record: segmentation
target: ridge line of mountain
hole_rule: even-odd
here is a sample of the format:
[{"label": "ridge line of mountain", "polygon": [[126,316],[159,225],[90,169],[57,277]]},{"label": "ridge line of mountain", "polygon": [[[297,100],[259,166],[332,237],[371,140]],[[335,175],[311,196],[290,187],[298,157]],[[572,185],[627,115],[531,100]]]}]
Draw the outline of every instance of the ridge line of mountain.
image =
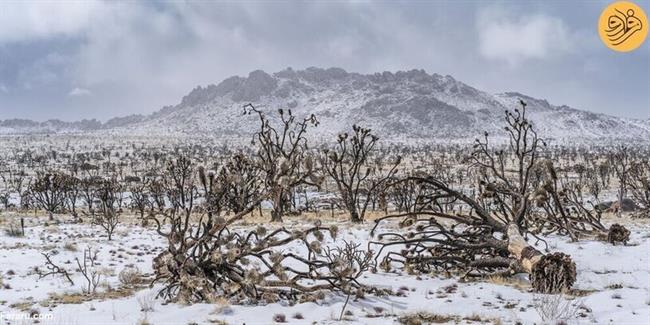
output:
[{"label": "ridge line of mountain", "polygon": [[[520,98],[528,102],[533,121],[552,136],[592,138],[618,136],[636,138],[650,136],[650,119],[646,120],[619,117],[577,109],[564,105],[556,106],[543,99],[539,99],[517,92],[489,94],[459,81],[448,75],[429,74],[422,70],[416,70],[362,74],[346,71],[340,68],[323,69],[311,67],[303,70],[286,69],[270,74],[260,70],[251,71],[247,77],[232,76],[216,84],[195,87],[176,104],[146,115],[138,114],[112,118],[103,123],[95,119],[66,122],[55,119],[39,122],[26,119],[12,119],[0,120],[0,134],[61,133],[76,133],[94,130],[118,130],[127,132],[180,133],[208,133],[214,130],[230,135],[240,133],[247,126],[231,117],[240,112],[243,105],[249,102],[275,109],[284,107],[305,113],[314,113],[325,120],[333,131],[344,129],[332,116],[338,116],[349,122],[368,123],[380,132],[406,138],[425,138],[433,135],[452,138],[470,136],[471,130],[478,128],[495,130],[504,109],[516,108]],[[616,128],[625,129],[626,133],[617,132]],[[426,130],[438,127],[438,131]]]}]

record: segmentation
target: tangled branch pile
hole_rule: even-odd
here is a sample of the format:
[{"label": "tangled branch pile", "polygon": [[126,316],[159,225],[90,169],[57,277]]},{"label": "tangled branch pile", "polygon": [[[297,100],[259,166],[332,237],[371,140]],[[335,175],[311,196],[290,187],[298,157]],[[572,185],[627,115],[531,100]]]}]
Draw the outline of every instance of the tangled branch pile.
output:
[{"label": "tangled branch pile", "polygon": [[[541,146],[545,146],[544,140],[538,138],[532,126],[526,118],[526,105],[521,101],[522,109],[513,113],[506,111],[506,128],[510,141],[506,150],[491,150],[487,132],[483,141],[477,139],[470,159],[473,168],[478,170],[478,193],[472,196],[464,189],[453,189],[444,182],[428,176],[409,177],[408,180],[417,182],[421,187],[414,212],[387,216],[378,220],[373,231],[373,235],[384,221],[398,218],[401,226],[408,229],[405,233],[388,231],[382,232],[372,244],[380,246],[380,252],[387,250],[380,265],[388,271],[396,264],[409,271],[440,271],[461,273],[465,276],[506,275],[522,272],[529,274],[532,286],[537,292],[554,293],[571,287],[576,279],[576,265],[568,255],[558,252],[546,255],[526,241],[529,236],[536,237],[538,242],[544,241],[528,230],[529,220],[534,208],[534,189],[531,185],[532,172],[536,165]],[[395,251],[389,249],[394,246],[405,248]]]},{"label": "tangled branch pile", "polygon": [[[348,243],[342,248],[324,247],[326,233],[332,239],[336,234],[336,228],[316,226],[303,230],[289,231],[283,227],[269,232],[262,225],[250,232],[234,232],[228,227],[242,215],[237,215],[228,219],[218,218],[214,221],[206,220],[204,225],[183,233],[173,232],[164,234],[170,242],[169,249],[154,259],[154,267],[158,281],[164,281],[166,286],[159,294],[166,299],[186,303],[206,301],[213,302],[223,296],[237,303],[270,303],[282,300],[294,302],[314,301],[321,297],[324,291],[335,291],[362,296],[368,291],[375,291],[359,283],[360,276],[372,266],[372,253],[358,249],[358,245]],[[294,248],[298,246],[298,254],[287,249],[290,245]]]},{"label": "tangled branch pile", "polygon": [[[253,230],[234,229],[233,225],[259,205],[266,195],[260,192],[252,179],[242,183],[242,170],[233,167],[242,165],[241,159],[226,163],[220,171],[207,171],[203,168],[195,166],[189,159],[181,158],[168,164],[164,174],[159,181],[162,191],[171,203],[172,208],[153,211],[149,219],[156,223],[157,232],[168,241],[168,249],[154,259],[155,280],[165,284],[159,295],[169,300],[187,303],[215,300],[220,297],[226,297],[237,303],[275,302],[279,300],[294,301],[312,301],[318,299],[324,291],[339,291],[349,295],[363,296],[367,292],[379,292],[360,283],[358,278],[373,266],[372,253],[361,249],[355,244],[346,242],[343,247],[326,247],[326,241],[336,238],[337,226],[324,227],[319,223],[306,229],[291,230],[281,227],[271,231],[261,226]],[[233,195],[242,193],[242,187],[249,189],[244,192],[255,197],[242,200],[234,200]],[[272,177],[289,178],[285,171]],[[272,179],[273,184],[283,183]],[[294,182],[290,177],[287,182]]]}]

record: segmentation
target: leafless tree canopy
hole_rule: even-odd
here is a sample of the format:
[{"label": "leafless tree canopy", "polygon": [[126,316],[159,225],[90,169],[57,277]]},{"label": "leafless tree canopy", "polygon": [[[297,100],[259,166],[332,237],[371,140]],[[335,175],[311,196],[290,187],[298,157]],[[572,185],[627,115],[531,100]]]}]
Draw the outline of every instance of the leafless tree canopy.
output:
[{"label": "leafless tree canopy", "polygon": [[389,231],[378,233],[378,241],[373,242],[383,250],[394,246],[403,247],[402,250],[387,252],[380,265],[387,271],[396,263],[409,271],[434,271],[460,272],[464,276],[478,276],[494,274],[512,274],[520,272],[529,273],[533,287],[538,291],[548,293],[558,292],[571,287],[576,277],[576,266],[569,256],[558,252],[546,255],[527,242],[525,236],[537,236],[526,229],[533,210],[534,189],[531,185],[531,178],[540,153],[540,147],[546,144],[538,137],[531,124],[526,117],[526,104],[522,102],[522,109],[505,113],[506,131],[509,136],[509,145],[504,149],[492,149],[487,132],[482,141],[477,139],[473,151],[469,157],[470,167],[477,170],[478,193],[470,197],[464,188],[453,189],[444,182],[428,175],[409,177],[408,180],[426,186],[428,194],[422,197],[414,212],[393,215],[378,219],[373,232],[384,221],[398,218],[401,226],[408,229],[405,233]]}]

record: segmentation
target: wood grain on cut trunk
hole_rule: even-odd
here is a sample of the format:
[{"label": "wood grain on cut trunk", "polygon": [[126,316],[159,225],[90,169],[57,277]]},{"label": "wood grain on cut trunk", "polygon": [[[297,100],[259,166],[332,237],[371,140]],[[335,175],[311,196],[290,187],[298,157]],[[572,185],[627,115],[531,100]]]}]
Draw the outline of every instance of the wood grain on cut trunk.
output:
[{"label": "wood grain on cut trunk", "polygon": [[545,255],[530,245],[523,237],[518,226],[514,223],[509,225],[507,229],[508,241],[508,251],[517,258],[520,263],[522,268],[528,273],[531,273],[534,267],[542,258]]}]

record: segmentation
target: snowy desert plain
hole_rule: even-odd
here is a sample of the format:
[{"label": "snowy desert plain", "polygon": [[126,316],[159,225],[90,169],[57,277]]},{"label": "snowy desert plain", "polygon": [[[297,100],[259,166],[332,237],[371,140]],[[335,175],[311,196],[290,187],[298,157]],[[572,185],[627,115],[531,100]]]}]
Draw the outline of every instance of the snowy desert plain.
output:
[{"label": "snowy desert plain", "polygon": [[[4,233],[0,234],[0,264],[2,268],[2,288],[0,292],[0,310],[5,324],[29,324],[36,321],[19,319],[26,314],[40,314],[42,324],[273,324],[283,315],[289,324],[375,324],[410,323],[407,317],[422,318],[422,323],[477,324],[539,324],[563,322],[567,324],[647,324],[650,319],[650,223],[627,218],[610,220],[624,223],[632,232],[630,242],[625,246],[590,240],[573,241],[557,236],[547,237],[549,249],[563,251],[572,256],[577,266],[577,281],[572,292],[562,295],[546,295],[533,293],[525,276],[510,278],[491,278],[479,281],[462,281],[457,278],[436,274],[409,275],[399,271],[364,275],[361,280],[365,284],[391,289],[395,294],[382,297],[369,296],[350,301],[342,320],[340,315],[346,298],[345,294],[330,294],[316,301],[292,305],[279,302],[260,305],[231,305],[225,300],[214,303],[198,303],[190,305],[167,303],[155,297],[161,285],[148,286],[153,275],[152,259],[165,248],[165,243],[153,229],[141,227],[136,221],[123,221],[111,242],[98,226],[71,223],[72,217],[58,216],[60,223],[47,225],[47,216],[3,214],[3,221],[23,215],[26,221],[25,237],[12,237]],[[82,257],[86,248],[97,254],[96,261],[100,282],[96,294],[84,294],[85,277],[77,271],[72,274],[73,285],[61,277],[39,277],[35,269],[44,267],[43,253],[50,253],[57,264],[74,271],[75,259]],[[341,233],[336,242],[345,240],[363,243],[369,242],[368,226],[348,223],[343,216],[337,220],[327,220],[340,226]],[[137,269],[142,274],[137,283],[124,283],[118,274],[126,269]],[[299,228],[316,221],[292,217],[285,221],[285,227]],[[269,223],[259,220],[239,227],[252,227]]]},{"label": "snowy desert plain", "polygon": [[0,323],[5,324],[447,324],[650,324],[650,153],[648,120],[626,119],[559,106],[517,93],[490,95],[453,79],[421,71],[360,75],[337,69],[309,69],[302,71],[285,70],[271,75],[256,70],[246,78],[232,77],[217,85],[196,88],[179,103],[147,116],[118,117],[105,123],[85,120],[81,122],[0,120]]},{"label": "snowy desert plain", "polygon": [[[60,206],[51,214],[28,195],[19,193],[40,190],[34,184],[44,170],[65,170],[80,179],[102,175],[126,181],[131,173],[145,179],[145,170],[165,169],[165,155],[188,155],[207,165],[216,156],[224,154],[221,150],[177,149],[181,144],[148,146],[114,141],[102,145],[99,139],[83,141],[65,136],[3,137],[5,194],[0,218],[0,320],[4,324],[340,324],[648,324],[650,317],[650,219],[639,217],[638,208],[602,211],[597,223],[607,228],[613,224],[621,224],[631,232],[625,243],[613,244],[596,236],[582,236],[574,240],[562,231],[536,232],[535,237],[527,237],[529,244],[544,253],[561,252],[569,255],[575,264],[576,278],[572,287],[559,293],[543,294],[532,288],[527,272],[495,273],[473,277],[454,269],[413,270],[395,263],[387,268],[378,266],[389,252],[399,252],[403,245],[388,246],[381,251],[376,233],[398,233],[404,230],[403,221],[388,219],[371,232],[378,218],[399,213],[398,200],[404,204],[404,194],[394,193],[385,208],[369,207],[363,222],[351,222],[349,212],[336,202],[339,195],[335,185],[327,184],[318,189],[305,185],[294,192],[291,205],[282,222],[270,222],[273,202],[264,198],[259,206],[228,226],[231,233],[263,235],[277,229],[286,229],[293,234],[315,226],[324,229],[336,229],[336,235],[319,238],[319,247],[342,247],[349,243],[359,244],[360,249],[371,253],[371,265],[354,280],[366,287],[380,290],[358,295],[341,290],[323,290],[308,300],[269,298],[243,300],[219,295],[203,301],[174,301],[159,295],[166,281],[156,281],[155,258],[168,249],[170,241],[159,233],[155,223],[140,214],[131,184],[121,189],[114,211],[120,216],[109,238],[104,223],[95,216],[111,211],[100,208],[106,204],[97,187],[90,201],[97,207],[91,212],[82,190],[73,191],[75,209],[64,202],[70,198],[64,195]],[[454,171],[436,176],[468,191],[473,187],[470,173],[462,177],[464,149],[415,150],[400,162],[405,170],[433,170],[445,167]],[[588,173],[571,165],[600,166],[588,159],[604,161],[606,154],[569,151],[559,155],[563,182],[582,181]],[[617,199],[618,182],[613,167],[610,174],[600,173],[594,185],[584,185],[583,195],[606,205]],[[306,247],[299,236],[276,249],[286,256],[313,256],[312,242]],[[25,179],[17,190],[8,171],[23,165]],[[142,211],[158,210],[152,186]],[[410,188],[411,205],[417,206],[421,190]],[[68,166],[75,158],[89,164],[76,170]],[[305,268],[304,264],[285,258],[285,267]],[[197,208],[189,223],[201,224],[198,216],[207,213]],[[174,206],[171,192],[162,207]],[[197,192],[197,207],[208,202]],[[169,221],[162,220],[161,231],[170,230]],[[605,178],[608,182],[606,188],[595,189]],[[34,145],[29,149],[22,149],[27,142]],[[395,150],[381,147],[380,152]],[[432,166],[424,161],[438,161]]]},{"label": "snowy desert plain", "polygon": [[477,324],[512,325],[650,325],[650,49],[647,14],[650,0],[532,1],[445,0],[353,1],[221,0],[0,0],[0,325],[384,325]]}]

